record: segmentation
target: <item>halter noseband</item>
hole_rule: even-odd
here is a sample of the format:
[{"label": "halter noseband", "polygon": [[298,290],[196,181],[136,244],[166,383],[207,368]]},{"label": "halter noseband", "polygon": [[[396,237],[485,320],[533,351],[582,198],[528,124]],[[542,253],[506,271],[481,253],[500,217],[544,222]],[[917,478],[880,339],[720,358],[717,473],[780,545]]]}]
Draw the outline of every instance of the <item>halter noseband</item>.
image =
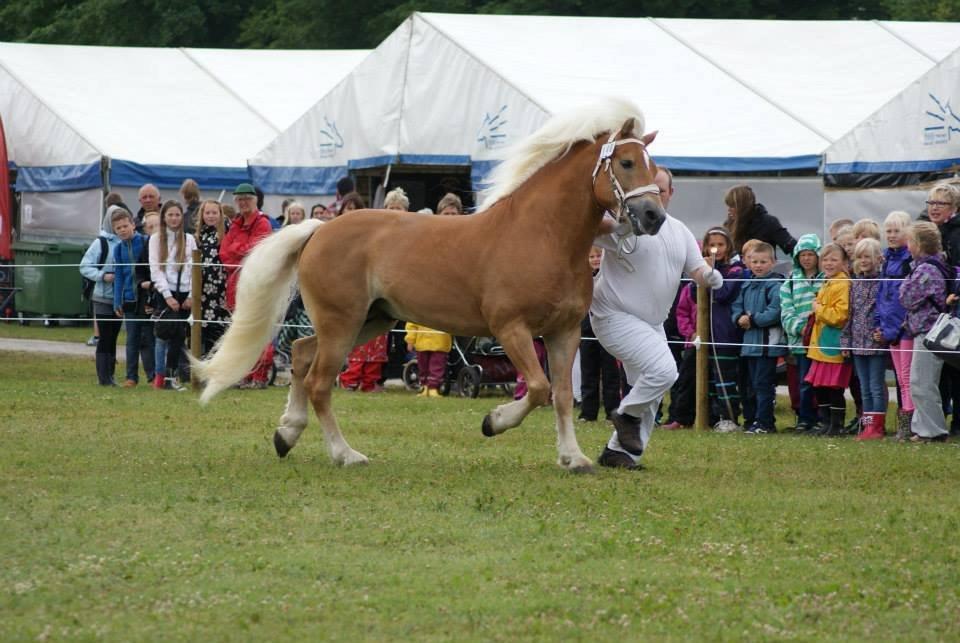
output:
[{"label": "halter noseband", "polygon": [[608,176],[613,191],[618,203],[617,212],[617,222],[622,221],[625,210],[632,219],[625,202],[630,198],[645,194],[661,194],[658,185],[650,184],[638,187],[625,193],[619,181],[612,170],[612,158],[617,146],[629,143],[635,143],[641,146],[645,161],[649,158],[646,149],[646,145],[642,140],[635,138],[629,138],[614,140],[616,133],[611,133],[607,141],[601,148],[599,156],[592,175],[594,186],[602,164]]}]

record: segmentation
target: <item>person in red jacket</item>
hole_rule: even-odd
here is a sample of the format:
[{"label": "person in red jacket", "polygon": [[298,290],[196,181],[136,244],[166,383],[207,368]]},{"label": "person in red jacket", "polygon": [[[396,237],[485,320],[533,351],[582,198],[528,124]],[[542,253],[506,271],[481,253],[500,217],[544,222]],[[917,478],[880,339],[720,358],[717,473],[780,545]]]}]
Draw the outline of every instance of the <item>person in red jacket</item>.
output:
[{"label": "person in red jacket", "polygon": [[[269,218],[257,209],[257,196],[254,186],[248,183],[241,183],[234,189],[234,199],[237,209],[237,216],[232,222],[220,245],[219,256],[224,265],[227,278],[226,291],[226,306],[231,312],[235,309],[237,283],[242,261],[258,242],[273,233]],[[259,389],[266,388],[273,359],[273,346],[269,343],[254,369],[239,387]]]}]

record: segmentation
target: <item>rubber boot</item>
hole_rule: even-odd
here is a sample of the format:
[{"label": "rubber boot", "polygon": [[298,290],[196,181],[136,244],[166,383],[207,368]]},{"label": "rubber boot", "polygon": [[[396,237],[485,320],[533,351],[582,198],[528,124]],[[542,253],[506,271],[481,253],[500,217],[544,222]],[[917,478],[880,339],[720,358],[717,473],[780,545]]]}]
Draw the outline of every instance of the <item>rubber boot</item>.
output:
[{"label": "rubber boot", "polygon": [[165,379],[164,375],[160,374],[156,374],[151,384],[154,389],[161,390],[164,388],[165,383]]},{"label": "rubber boot", "polygon": [[844,434],[845,430],[844,424],[845,414],[845,408],[831,407],[830,410],[830,422],[826,436],[839,436]]},{"label": "rubber boot", "polygon": [[818,406],[818,423],[807,433],[811,435],[820,436],[827,435],[830,425],[830,406],[822,404]]},{"label": "rubber boot", "polygon": [[911,426],[912,424],[913,411],[906,411],[902,409],[898,411],[897,420],[896,442],[904,442],[909,440],[912,434]]},{"label": "rubber boot", "polygon": [[861,424],[862,431],[856,438],[857,441],[866,441],[870,440],[883,439],[885,433],[884,428],[885,414],[877,412],[863,413]]}]

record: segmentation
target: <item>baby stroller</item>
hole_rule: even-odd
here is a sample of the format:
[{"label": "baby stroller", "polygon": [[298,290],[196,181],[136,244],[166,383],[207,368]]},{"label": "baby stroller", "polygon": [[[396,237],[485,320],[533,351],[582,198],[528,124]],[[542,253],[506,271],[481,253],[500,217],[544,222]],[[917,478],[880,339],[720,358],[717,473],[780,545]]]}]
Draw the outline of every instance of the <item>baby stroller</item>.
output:
[{"label": "baby stroller", "polygon": [[[449,395],[454,386],[461,397],[477,398],[483,387],[499,387],[507,394],[512,396],[515,387],[517,371],[503,349],[493,337],[454,337],[451,350],[448,354],[446,373],[439,390],[442,395]],[[419,390],[420,384],[417,363],[414,359],[405,363],[402,376],[405,386],[411,390]]]}]

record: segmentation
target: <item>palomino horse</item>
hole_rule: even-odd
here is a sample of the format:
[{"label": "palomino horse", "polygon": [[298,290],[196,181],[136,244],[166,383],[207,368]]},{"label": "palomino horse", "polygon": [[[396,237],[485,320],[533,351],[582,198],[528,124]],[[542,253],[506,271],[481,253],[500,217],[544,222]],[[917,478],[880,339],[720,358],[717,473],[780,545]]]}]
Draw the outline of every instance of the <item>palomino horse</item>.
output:
[{"label": "palomino horse", "polygon": [[206,402],[249,372],[282,316],[295,276],[316,335],[294,343],[292,379],[287,405],[273,440],[281,458],[294,446],[308,422],[308,398],[320,421],[332,460],[339,465],[365,464],[368,458],[347,445],[332,411],[331,392],[346,355],[352,348],[393,327],[396,320],[409,320],[458,335],[495,335],[529,386],[524,398],[497,406],[482,420],[482,434],[492,437],[520,424],[530,411],[549,402],[550,385],[536,358],[532,337],[543,335],[551,365],[560,467],[577,472],[592,471],[592,462],[578,446],[573,426],[571,368],[579,342],[580,324],[591,302],[592,282],[587,256],[605,211],[614,212],[622,224],[630,223],[635,234],[657,234],[665,216],[654,181],[656,167],[646,150],[656,133],[643,135],[643,115],[625,101],[609,100],[599,105],[554,118],[515,149],[513,157],[497,168],[487,206],[473,216],[427,217],[389,211],[356,211],[327,223],[312,220],[288,227],[257,245],[243,264],[232,323],[210,359],[195,364],[194,371],[207,385],[200,401]]}]

